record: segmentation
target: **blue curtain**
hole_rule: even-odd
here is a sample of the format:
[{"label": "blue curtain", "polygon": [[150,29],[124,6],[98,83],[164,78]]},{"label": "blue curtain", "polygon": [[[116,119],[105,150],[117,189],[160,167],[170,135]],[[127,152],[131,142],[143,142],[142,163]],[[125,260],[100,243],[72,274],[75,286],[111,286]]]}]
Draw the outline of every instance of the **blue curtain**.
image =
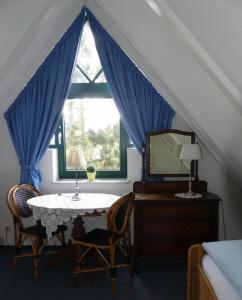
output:
[{"label": "blue curtain", "polygon": [[170,128],[175,112],[155,89],[141,72],[128,57],[124,52],[98,22],[91,12],[87,8],[87,16],[90,23],[91,29],[95,39],[96,46],[104,73],[108,82],[119,113],[126,129],[136,148],[141,153],[142,145],[146,140],[146,132]]},{"label": "blue curtain", "polygon": [[68,93],[80,37],[84,25],[85,13],[83,9],[79,15],[48,56],[5,114],[6,119],[13,143],[18,156],[21,167],[21,174],[20,183],[27,183],[38,187],[41,179],[40,173],[38,167],[38,163],[47,149],[51,139],[55,131],[59,121],[64,102]]}]

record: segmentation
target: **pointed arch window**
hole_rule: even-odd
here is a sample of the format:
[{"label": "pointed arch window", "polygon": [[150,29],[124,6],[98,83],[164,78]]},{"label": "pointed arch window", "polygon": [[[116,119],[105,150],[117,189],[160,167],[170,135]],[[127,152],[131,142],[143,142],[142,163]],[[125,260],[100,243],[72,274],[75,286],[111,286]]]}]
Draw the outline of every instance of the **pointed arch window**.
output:
[{"label": "pointed arch window", "polygon": [[83,31],[71,88],[63,109],[62,118],[52,142],[52,147],[58,147],[59,178],[75,178],[75,171],[68,164],[68,157],[71,150],[74,149],[78,150],[80,154],[81,166],[78,174],[79,178],[86,178],[86,174],[85,169],[87,164],[95,164],[97,171],[97,178],[123,178],[127,177],[127,148],[129,145],[129,139],[121,121],[100,63],[93,36],[88,22],[86,22]]}]

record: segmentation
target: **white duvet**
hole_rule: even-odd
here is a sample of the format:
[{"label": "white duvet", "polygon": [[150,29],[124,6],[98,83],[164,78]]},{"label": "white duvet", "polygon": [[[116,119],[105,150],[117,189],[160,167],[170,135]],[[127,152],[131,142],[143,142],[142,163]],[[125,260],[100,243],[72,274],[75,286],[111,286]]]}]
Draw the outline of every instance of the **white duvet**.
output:
[{"label": "white duvet", "polygon": [[[232,286],[236,292],[236,299],[242,299],[242,240],[232,240],[230,241],[221,241],[217,242],[203,243],[203,247],[227,280]],[[218,290],[223,288],[222,284],[218,284]],[[222,298],[225,299],[232,300],[231,296],[230,298]]]},{"label": "white duvet", "polygon": [[202,265],[203,269],[209,280],[218,299],[219,300],[239,300],[241,299],[234,287],[231,284],[224,275],[223,273],[218,267],[212,259],[207,255],[206,254],[203,258]]}]

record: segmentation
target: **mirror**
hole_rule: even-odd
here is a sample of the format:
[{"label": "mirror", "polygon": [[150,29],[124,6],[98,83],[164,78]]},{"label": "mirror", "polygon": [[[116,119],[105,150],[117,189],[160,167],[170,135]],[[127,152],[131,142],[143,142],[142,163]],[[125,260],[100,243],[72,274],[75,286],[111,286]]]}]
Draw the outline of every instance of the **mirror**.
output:
[{"label": "mirror", "polygon": [[190,161],[180,160],[179,155],[181,150],[182,144],[186,144],[195,143],[195,132],[187,132],[174,129],[169,130],[165,130],[154,132],[148,132],[147,135],[146,155],[147,163],[147,176],[169,176],[184,177],[190,175],[190,168],[192,171],[192,177],[194,174],[194,162],[190,163]]}]

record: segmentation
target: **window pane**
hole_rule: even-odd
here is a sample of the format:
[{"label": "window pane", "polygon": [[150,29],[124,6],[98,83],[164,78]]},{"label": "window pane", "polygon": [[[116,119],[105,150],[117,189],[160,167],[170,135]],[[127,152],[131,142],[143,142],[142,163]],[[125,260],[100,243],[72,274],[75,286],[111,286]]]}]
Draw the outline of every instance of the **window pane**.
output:
[{"label": "window pane", "polygon": [[55,144],[55,134],[54,134],[51,139],[50,144],[50,146],[54,146]]},{"label": "window pane", "polygon": [[74,71],[72,82],[73,83],[87,83],[89,82],[86,77],[82,74],[80,70],[76,67]]},{"label": "window pane", "polygon": [[64,125],[65,141],[66,169],[70,170],[74,168],[68,165],[68,158],[72,149],[78,150],[81,163],[80,169],[85,169],[86,165],[90,163],[96,165],[97,170],[120,171],[120,120],[118,112],[114,103],[113,99],[75,99],[66,101],[64,107]]},{"label": "window pane", "polygon": [[81,40],[80,47],[77,59],[77,63],[80,67],[91,80],[95,77],[98,72],[102,69],[98,54],[95,46],[95,42],[88,22],[86,22],[84,26]]},{"label": "window pane", "polygon": [[106,78],[103,72],[102,72],[95,81],[96,83],[100,83],[107,82]]}]

